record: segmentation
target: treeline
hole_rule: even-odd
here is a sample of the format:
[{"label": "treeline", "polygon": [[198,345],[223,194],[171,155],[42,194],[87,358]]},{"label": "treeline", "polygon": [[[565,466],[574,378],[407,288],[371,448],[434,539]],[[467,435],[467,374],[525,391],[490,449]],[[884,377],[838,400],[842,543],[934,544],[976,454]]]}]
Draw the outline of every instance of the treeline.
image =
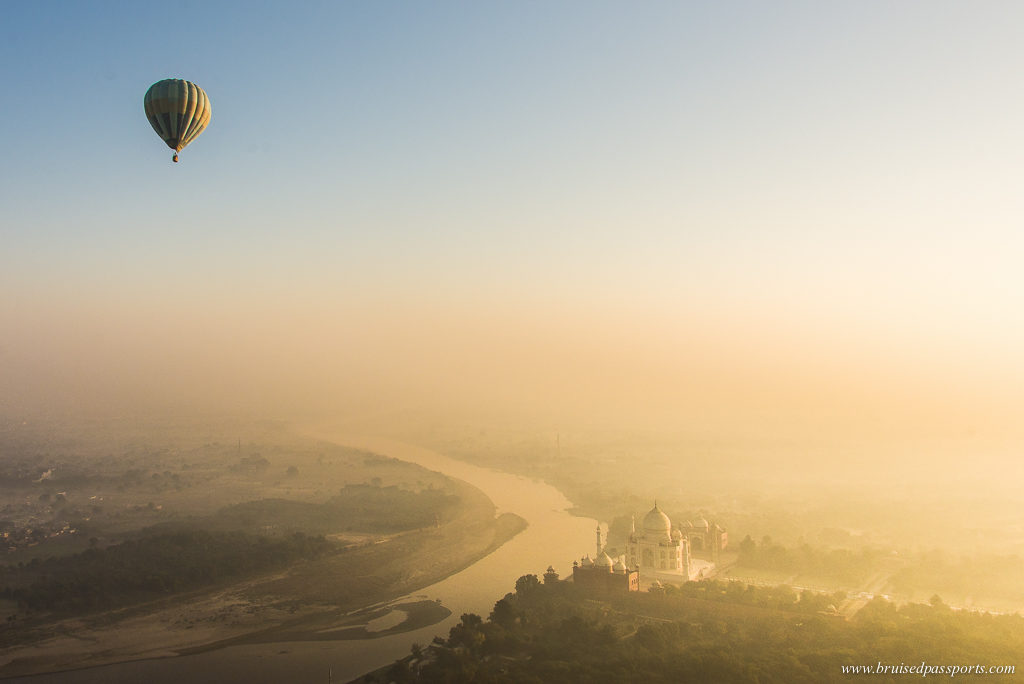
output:
[{"label": "treeline", "polygon": [[74,614],[147,600],[285,566],[299,559],[319,557],[337,548],[322,537],[313,537],[300,533],[281,538],[270,538],[239,532],[213,532],[202,530],[183,530],[170,533],[155,534],[104,548],[94,548],[69,556],[33,560],[21,566],[4,568],[0,577],[6,585],[0,596],[17,601],[21,609],[31,611],[50,611],[63,614]]},{"label": "treeline", "polygon": [[907,565],[891,577],[892,591],[907,594],[917,591],[936,592],[949,598],[955,597],[993,600],[1016,606],[1024,605],[1024,559],[1017,555],[1003,556],[992,554],[951,556],[937,550],[908,555],[906,559]]},{"label": "treeline", "polygon": [[[877,598],[850,621],[800,609],[801,596],[786,611],[756,605],[763,600],[749,601],[746,588],[733,589],[711,582],[658,593],[643,592],[598,598],[585,595],[569,582],[541,583],[533,575],[521,577],[514,592],[498,601],[488,619],[467,613],[445,638],[438,637],[428,647],[414,646],[412,655],[364,678],[364,682],[544,682],[643,681],[651,684],[683,682],[792,683],[849,682],[841,666],[909,663],[1015,665],[1024,651],[1024,619],[1018,616],[998,616],[952,611],[937,598],[932,605],[909,604],[901,608]],[[771,596],[773,590],[758,588],[750,596]],[[876,681],[896,681],[899,677],[874,676]]]},{"label": "treeline", "polygon": [[204,526],[225,529],[274,530],[303,530],[308,532],[327,533],[350,531],[388,533],[428,527],[442,520],[458,502],[458,498],[438,489],[427,489],[412,491],[393,486],[382,487],[374,484],[347,485],[325,503],[312,503],[279,499],[265,499],[241,503],[224,508],[209,520],[202,522]]},{"label": "treeline", "polygon": [[738,565],[742,567],[821,577],[856,585],[878,568],[879,562],[885,556],[885,552],[879,549],[866,548],[856,552],[846,549],[823,549],[804,544],[797,548],[788,548],[774,542],[767,536],[758,544],[748,534],[739,544]]},{"label": "treeline", "polygon": [[820,613],[832,614],[847,595],[845,591],[837,591],[830,594],[805,590],[798,592],[786,585],[768,586],[755,586],[736,581],[726,582],[711,580],[699,582],[689,582],[680,586],[668,585],[658,590],[652,589],[652,593],[661,593],[668,597],[682,597],[809,614]]},{"label": "treeline", "polygon": [[454,509],[459,502],[459,498],[440,489],[430,488],[413,491],[392,485],[383,487],[376,484],[350,484],[340,490],[339,494],[328,501],[327,506],[337,515],[347,517],[355,529],[384,529],[396,531],[430,526],[443,519],[450,509]]}]

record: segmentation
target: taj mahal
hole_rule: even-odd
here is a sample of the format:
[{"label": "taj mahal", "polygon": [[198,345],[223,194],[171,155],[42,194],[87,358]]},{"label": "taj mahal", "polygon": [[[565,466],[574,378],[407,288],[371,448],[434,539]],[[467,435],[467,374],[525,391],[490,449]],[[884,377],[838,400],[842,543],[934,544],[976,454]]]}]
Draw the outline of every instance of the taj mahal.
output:
[{"label": "taj mahal", "polygon": [[654,507],[644,516],[639,529],[633,517],[623,553],[617,553],[615,559],[609,553],[609,549],[602,541],[602,532],[599,524],[596,531],[596,554],[594,560],[587,556],[574,564],[574,581],[590,583],[596,573],[623,576],[626,586],[634,583],[632,576],[638,573],[648,581],[684,582],[698,580],[709,575],[719,562],[721,552],[727,545],[727,533],[723,528],[702,518],[696,521],[689,521],[674,527],[669,517],[655,503]]}]

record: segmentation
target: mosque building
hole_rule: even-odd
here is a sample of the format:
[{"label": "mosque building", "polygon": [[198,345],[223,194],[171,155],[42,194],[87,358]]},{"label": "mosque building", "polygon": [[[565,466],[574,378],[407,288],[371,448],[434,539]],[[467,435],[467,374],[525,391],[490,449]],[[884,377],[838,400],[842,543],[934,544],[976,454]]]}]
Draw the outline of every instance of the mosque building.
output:
[{"label": "mosque building", "polygon": [[601,529],[598,525],[596,532],[596,557],[592,560],[589,556],[585,556],[579,561],[573,561],[573,583],[584,588],[596,593],[614,593],[639,591],[639,570],[627,568],[623,555],[614,560],[603,550]]}]

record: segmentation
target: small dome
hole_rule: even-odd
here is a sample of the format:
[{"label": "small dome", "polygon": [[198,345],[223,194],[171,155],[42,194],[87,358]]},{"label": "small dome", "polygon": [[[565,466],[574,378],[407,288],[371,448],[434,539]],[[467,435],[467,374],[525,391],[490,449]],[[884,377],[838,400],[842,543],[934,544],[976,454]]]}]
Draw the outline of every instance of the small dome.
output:
[{"label": "small dome", "polygon": [[594,567],[594,561],[590,559],[589,555],[583,557],[581,564],[584,567]]},{"label": "small dome", "polygon": [[613,571],[617,573],[626,573],[626,567],[621,558],[617,560],[613,566]]},{"label": "small dome", "polygon": [[613,562],[606,552],[602,552],[594,562],[594,565],[598,567],[605,567],[610,570],[613,566]]},{"label": "small dome", "polygon": [[654,508],[645,515],[642,524],[643,529],[646,534],[656,536],[664,536],[667,540],[670,536],[671,524],[669,517],[657,507],[656,503]]},{"label": "small dome", "polygon": [[707,530],[709,528],[709,524],[707,520],[703,518],[699,518],[696,522],[692,523],[694,527],[695,527]]}]

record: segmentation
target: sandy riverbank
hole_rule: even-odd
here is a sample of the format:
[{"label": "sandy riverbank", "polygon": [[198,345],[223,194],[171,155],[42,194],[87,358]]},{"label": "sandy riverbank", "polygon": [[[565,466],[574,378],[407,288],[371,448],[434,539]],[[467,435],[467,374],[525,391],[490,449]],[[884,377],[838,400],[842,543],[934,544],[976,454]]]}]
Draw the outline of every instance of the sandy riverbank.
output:
[{"label": "sandy riverbank", "polygon": [[[452,483],[460,498],[459,514],[439,527],[391,535],[388,539],[349,552],[298,564],[285,572],[249,580],[203,594],[194,594],[84,618],[68,619],[37,628],[34,641],[0,648],[0,679],[96,666],[132,660],[171,657],[235,644],[370,638],[415,629],[442,621],[449,613],[444,607],[415,601],[388,607],[380,604],[439,581],[483,558],[524,529],[525,521],[512,514],[495,515],[494,504],[478,490],[458,481]],[[391,609],[407,611],[407,619],[378,633],[368,630],[369,623]]]}]

